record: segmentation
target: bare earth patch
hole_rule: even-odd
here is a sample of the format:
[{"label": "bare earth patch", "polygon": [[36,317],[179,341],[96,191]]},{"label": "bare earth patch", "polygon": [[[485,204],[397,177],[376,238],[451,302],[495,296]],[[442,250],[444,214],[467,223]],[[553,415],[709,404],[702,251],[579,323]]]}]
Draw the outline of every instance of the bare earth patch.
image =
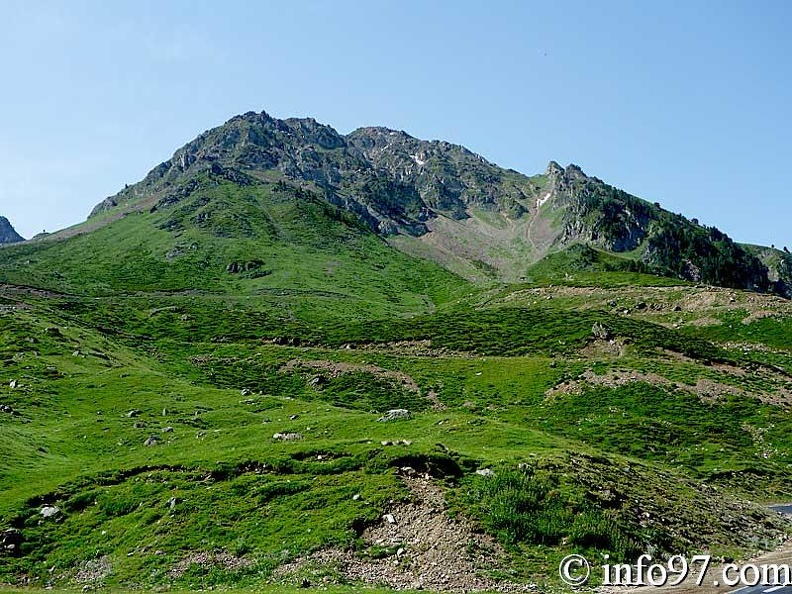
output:
[{"label": "bare earth patch", "polygon": [[586,346],[580,350],[581,355],[590,358],[613,357],[620,357],[624,355],[625,349],[624,341],[620,339],[597,339],[590,340]]},{"label": "bare earth patch", "polygon": [[219,567],[231,571],[237,571],[251,566],[255,563],[248,559],[235,556],[225,551],[215,551],[213,552],[196,552],[190,553],[172,567],[168,575],[172,578],[181,578],[193,564],[202,567]]},{"label": "bare earth patch", "polygon": [[99,582],[112,574],[113,568],[109,558],[106,556],[82,563],[74,576],[74,582],[85,584],[95,582]]},{"label": "bare earth patch", "polygon": [[615,372],[610,372],[600,375],[589,369],[576,379],[563,382],[545,392],[545,399],[550,400],[566,394],[582,394],[586,387],[593,386],[617,387],[639,382],[647,383],[651,385],[669,386],[673,383],[666,378],[657,374],[647,374],[635,371]]},{"label": "bare earth patch", "polygon": [[451,592],[470,592],[483,591],[516,592],[533,591],[537,586],[497,581],[481,573],[497,568],[505,552],[493,539],[476,531],[470,522],[463,518],[451,518],[446,512],[443,491],[427,476],[418,476],[412,468],[403,468],[402,477],[413,497],[413,501],[392,503],[378,523],[365,529],[360,537],[368,547],[369,553],[380,550],[381,555],[364,555],[347,550],[325,549],[280,567],[276,572],[276,577],[287,581],[304,579],[308,576],[338,575],[344,581],[360,582],[400,589],[420,589]]},{"label": "bare earth patch", "polygon": [[[278,370],[283,373],[291,373],[303,370],[310,370],[326,374],[330,377],[336,378],[346,374],[363,372],[368,373],[380,379],[385,379],[396,382],[405,390],[421,395],[422,391],[416,381],[409,375],[401,372],[389,370],[373,365],[356,364],[324,360],[314,360],[294,359],[289,361]],[[440,409],[446,408],[438,398],[436,392],[430,391],[424,395],[433,403],[433,408]]]},{"label": "bare earth patch", "polygon": [[[766,404],[788,408],[792,406],[792,383],[780,375],[765,370],[761,377],[773,388],[761,391],[746,389],[703,377],[697,379],[696,384],[690,385],[672,381],[665,377],[654,373],[645,373],[633,370],[621,371],[611,371],[598,375],[592,369],[588,369],[575,379],[562,382],[545,392],[545,400],[549,401],[567,394],[581,394],[590,387],[605,387],[614,388],[640,382],[656,386],[668,387],[693,393],[704,402],[716,402],[727,396],[735,396],[752,398]],[[732,365],[718,364],[711,368],[733,378],[745,378],[748,372]]]}]

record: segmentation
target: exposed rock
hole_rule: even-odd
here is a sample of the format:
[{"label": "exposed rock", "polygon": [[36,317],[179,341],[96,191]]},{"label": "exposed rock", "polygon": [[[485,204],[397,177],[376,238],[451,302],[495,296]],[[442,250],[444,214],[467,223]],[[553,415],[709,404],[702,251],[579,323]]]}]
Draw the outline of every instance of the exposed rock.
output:
[{"label": "exposed rock", "polygon": [[55,518],[60,516],[61,512],[60,508],[51,505],[47,505],[42,507],[39,513],[43,518],[48,519]]},{"label": "exposed rock", "polygon": [[610,340],[612,337],[612,333],[609,327],[599,322],[595,322],[592,327],[592,336],[597,339],[602,340]]},{"label": "exposed rock", "polygon": [[[379,522],[366,528],[361,535],[361,541],[371,549],[357,550],[323,549],[276,569],[275,576],[299,585],[305,577],[305,572],[314,568],[316,576],[327,575],[337,576],[340,581],[360,581],[370,585],[385,586],[399,590],[422,590],[456,592],[527,592],[535,590],[535,586],[499,581],[483,576],[484,572],[498,566],[505,553],[493,539],[480,533],[463,517],[451,518],[446,512],[443,492],[427,477],[419,476],[414,472],[410,475],[400,473],[412,496],[409,502],[391,503]],[[365,554],[372,549],[393,551],[390,555],[374,557]]]},{"label": "exposed rock", "polygon": [[[83,562],[80,566],[74,577],[75,582],[80,583],[95,583],[99,584],[106,578],[112,574],[113,568],[112,564],[108,556],[102,556],[102,557]],[[82,590],[84,592],[93,590],[91,585],[86,584]]]},{"label": "exposed rock", "polygon": [[11,556],[16,556],[20,554],[20,547],[24,539],[22,534],[19,530],[13,529],[7,529],[0,532],[0,556],[4,555]]},{"label": "exposed rock", "polygon": [[290,433],[275,433],[272,438],[277,441],[294,441],[303,439],[303,435],[299,433]]},{"label": "exposed rock", "polygon": [[194,552],[190,553],[172,567],[168,574],[169,577],[177,579],[183,576],[191,566],[195,566],[205,568],[217,567],[230,571],[237,571],[252,566],[254,562],[246,558],[233,555],[225,551],[215,551],[213,552]]},{"label": "exposed rock", "polygon": [[160,441],[159,437],[155,435],[151,435],[150,437],[145,440],[144,445],[147,447],[157,446]]},{"label": "exposed rock", "polygon": [[393,409],[390,410],[378,419],[378,422],[389,422],[399,420],[407,420],[412,418],[410,411],[406,409]]},{"label": "exposed rock", "polygon": [[0,244],[19,243],[25,239],[17,233],[7,218],[0,216]]}]

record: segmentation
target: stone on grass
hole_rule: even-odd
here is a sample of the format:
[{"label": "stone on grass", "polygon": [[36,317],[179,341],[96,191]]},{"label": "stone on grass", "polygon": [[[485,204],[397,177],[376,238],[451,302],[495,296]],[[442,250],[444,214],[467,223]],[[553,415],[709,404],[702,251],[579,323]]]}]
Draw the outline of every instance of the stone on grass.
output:
[{"label": "stone on grass", "polygon": [[272,436],[274,440],[283,441],[295,441],[303,439],[302,434],[298,433],[276,433]]},{"label": "stone on grass", "polygon": [[61,511],[57,506],[47,505],[42,507],[39,513],[43,518],[47,519],[54,518],[60,515]]},{"label": "stone on grass", "polygon": [[393,409],[386,412],[383,416],[378,419],[378,422],[389,422],[397,420],[404,420],[412,418],[411,413],[406,409]]}]

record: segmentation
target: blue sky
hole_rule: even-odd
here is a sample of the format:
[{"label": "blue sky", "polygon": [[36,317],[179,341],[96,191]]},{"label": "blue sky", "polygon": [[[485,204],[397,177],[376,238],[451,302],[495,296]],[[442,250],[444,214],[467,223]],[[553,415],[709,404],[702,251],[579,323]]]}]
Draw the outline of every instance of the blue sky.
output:
[{"label": "blue sky", "polygon": [[117,2],[0,0],[0,210],[24,236],[81,222],[95,203],[136,181],[192,138],[238,113],[262,109],[277,117],[311,116],[345,133],[368,124],[403,129],[417,137],[461,143],[500,165],[530,174],[542,171],[550,159],[580,165],[588,173],[676,212],[716,225],[740,241],[792,246],[792,204],[786,179],[790,171],[792,119],[792,4],[784,0],[730,1],[490,1],[225,1]]}]

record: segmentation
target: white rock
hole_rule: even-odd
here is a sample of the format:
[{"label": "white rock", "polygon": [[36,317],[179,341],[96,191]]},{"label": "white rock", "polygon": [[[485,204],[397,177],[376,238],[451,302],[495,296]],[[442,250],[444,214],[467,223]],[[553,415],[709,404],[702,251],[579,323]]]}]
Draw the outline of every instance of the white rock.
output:
[{"label": "white rock", "polygon": [[55,506],[43,506],[40,511],[40,515],[45,518],[52,518],[57,516],[62,512],[59,508]]}]

